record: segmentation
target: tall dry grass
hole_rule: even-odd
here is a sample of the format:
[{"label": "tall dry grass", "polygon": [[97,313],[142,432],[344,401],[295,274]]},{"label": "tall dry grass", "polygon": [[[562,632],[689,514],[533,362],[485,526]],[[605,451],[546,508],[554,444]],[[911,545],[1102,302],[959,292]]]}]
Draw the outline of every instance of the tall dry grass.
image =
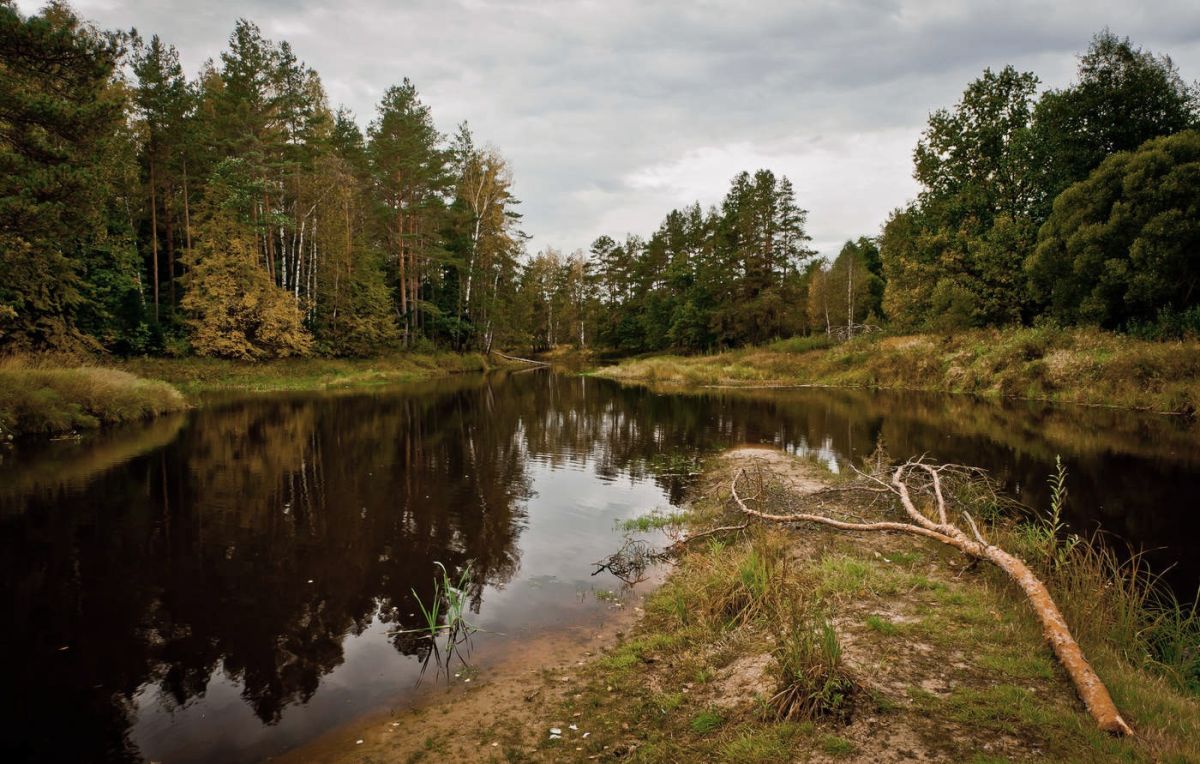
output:
[{"label": "tall dry grass", "polygon": [[805,384],[946,392],[1118,406],[1192,414],[1200,410],[1200,342],[1193,340],[1158,342],[1087,328],[1030,327],[974,330],[948,335],[925,334],[901,336],[871,335],[833,346],[823,339],[801,338],[709,355],[689,356],[663,356],[635,359],[596,372],[598,376],[652,384],[688,386],[704,385]]},{"label": "tall dry grass", "polygon": [[[78,359],[45,357],[37,358],[10,357],[0,361],[0,438],[44,435],[59,435],[85,429],[139,420],[187,407],[185,399],[175,388],[166,382],[144,379],[127,372],[81,363]],[[65,362],[73,365],[56,365]]]}]

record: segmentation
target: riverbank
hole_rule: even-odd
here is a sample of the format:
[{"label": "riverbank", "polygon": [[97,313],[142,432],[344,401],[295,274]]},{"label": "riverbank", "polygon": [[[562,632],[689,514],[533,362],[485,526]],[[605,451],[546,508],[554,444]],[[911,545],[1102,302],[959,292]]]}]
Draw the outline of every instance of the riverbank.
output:
[{"label": "riverbank", "polygon": [[163,381],[148,379],[117,369],[85,366],[65,367],[43,367],[26,362],[7,362],[0,366],[0,439],[7,440],[24,436],[53,436],[145,419],[186,408],[188,404],[183,395],[171,385]]},{"label": "riverbank", "polygon": [[257,362],[241,362],[207,358],[166,358],[106,359],[104,367],[92,359],[30,356],[7,359],[0,364],[0,439],[33,436],[58,436],[145,419],[194,406],[199,395],[220,391],[263,392],[342,389],[403,383],[462,373],[481,372],[497,366],[481,354],[433,353],[397,353],[370,359],[299,358]]},{"label": "riverbank", "polygon": [[242,362],[208,358],[140,358],[123,361],[120,367],[144,377],[169,382],[186,395],[219,391],[271,392],[378,386],[414,381],[455,374],[486,371],[494,365],[480,353],[463,354],[440,352],[394,353],[367,359],[309,358],[293,358],[255,362]]},{"label": "riverbank", "polygon": [[[390,717],[324,748],[320,760],[412,761],[465,756],[470,760],[794,761],[1200,761],[1200,690],[1178,669],[1188,658],[1150,655],[1146,634],[1154,633],[1135,597],[1083,551],[1054,552],[1055,562],[1040,563],[1036,556],[1045,540],[1026,529],[1000,522],[983,531],[1026,558],[1044,576],[1074,633],[1137,736],[1119,740],[1099,731],[1048,647],[1026,598],[997,568],[973,563],[951,548],[907,534],[838,531],[814,525],[784,528],[753,523],[689,542],[664,585],[646,599],[642,620],[614,648],[578,667],[550,666],[518,687],[500,681],[476,687],[474,705],[489,712],[467,721],[453,713],[454,698]],[[730,500],[729,485],[737,471],[749,469],[755,506],[764,512],[792,512],[820,501],[821,512],[864,517],[880,511],[869,496],[823,491],[837,481],[822,468],[774,450],[740,449],[707,464],[685,522],[691,536],[748,521]]]},{"label": "riverbank", "polygon": [[1091,329],[1022,328],[997,330],[974,330],[951,335],[865,336],[832,347],[824,338],[798,338],[705,356],[659,356],[629,360],[594,372],[598,375],[622,381],[668,386],[765,386],[818,385],[958,393],[1193,414],[1200,408],[1200,341],[1151,342]]}]

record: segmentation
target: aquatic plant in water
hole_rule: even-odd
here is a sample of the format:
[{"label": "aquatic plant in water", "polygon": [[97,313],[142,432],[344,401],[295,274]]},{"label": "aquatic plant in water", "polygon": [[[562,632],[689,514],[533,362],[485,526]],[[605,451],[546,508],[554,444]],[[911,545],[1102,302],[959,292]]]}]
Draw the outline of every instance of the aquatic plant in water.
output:
[{"label": "aquatic plant in water", "polygon": [[443,563],[434,561],[440,573],[434,577],[434,592],[427,606],[415,589],[410,589],[425,623],[423,628],[409,631],[426,634],[431,647],[423,662],[421,673],[423,677],[431,659],[436,659],[440,672],[443,668],[449,676],[449,665],[455,656],[466,667],[464,652],[469,656],[471,636],[479,630],[467,620],[469,605],[469,589],[471,581],[472,563],[468,561],[455,581]]}]

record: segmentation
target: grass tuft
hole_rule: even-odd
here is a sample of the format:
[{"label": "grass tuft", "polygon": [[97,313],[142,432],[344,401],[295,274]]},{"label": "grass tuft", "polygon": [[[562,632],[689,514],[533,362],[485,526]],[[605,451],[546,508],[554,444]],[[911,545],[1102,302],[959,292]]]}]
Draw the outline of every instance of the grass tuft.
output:
[{"label": "grass tuft", "polygon": [[711,710],[706,710],[695,716],[690,723],[691,729],[695,732],[701,734],[706,734],[718,728],[724,721],[723,717],[715,711]]},{"label": "grass tuft", "polygon": [[770,700],[779,719],[796,721],[813,720],[830,717],[846,720],[850,717],[852,700],[858,688],[843,663],[841,647],[834,629],[828,621],[811,619],[801,608],[795,608],[776,633],[776,647],[772,654],[779,687]]}]

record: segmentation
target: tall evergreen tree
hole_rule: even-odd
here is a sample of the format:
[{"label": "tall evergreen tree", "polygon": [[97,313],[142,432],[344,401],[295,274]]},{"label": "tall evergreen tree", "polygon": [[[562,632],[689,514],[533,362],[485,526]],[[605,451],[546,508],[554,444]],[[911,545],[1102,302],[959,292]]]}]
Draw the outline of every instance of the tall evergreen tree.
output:
[{"label": "tall evergreen tree", "polygon": [[38,14],[23,17],[12,5],[0,4],[0,347],[73,349],[98,346],[97,340],[80,328],[80,317],[87,311],[103,322],[107,309],[97,301],[94,287],[102,281],[123,294],[132,281],[125,270],[130,264],[110,235],[107,216],[111,153],[117,150],[126,92],[112,79],[123,49],[119,37],[98,32],[83,22],[65,4],[52,3]]},{"label": "tall evergreen tree", "polygon": [[[132,67],[138,82],[133,91],[133,102],[142,132],[142,148],[149,230],[148,274],[156,321],[160,318],[160,290],[164,270],[172,304],[175,300],[177,212],[184,219],[185,244],[190,234],[190,211],[182,211],[187,202],[177,205],[174,200],[184,189],[182,179],[185,163],[188,120],[192,105],[192,93],[188,86],[175,47],[164,45],[155,34],[147,45],[136,39]],[[164,248],[167,256],[164,265],[161,255]],[[164,239],[165,226],[165,247],[159,246]]]},{"label": "tall evergreen tree", "polygon": [[413,84],[406,78],[402,84],[388,89],[379,105],[376,119],[370,124],[368,149],[374,181],[382,193],[385,221],[398,301],[398,313],[406,342],[410,342],[422,324],[424,316],[423,286],[432,264],[443,255],[437,237],[449,184],[447,152],[440,146],[442,137],[435,128],[429,107],[422,103]]}]

